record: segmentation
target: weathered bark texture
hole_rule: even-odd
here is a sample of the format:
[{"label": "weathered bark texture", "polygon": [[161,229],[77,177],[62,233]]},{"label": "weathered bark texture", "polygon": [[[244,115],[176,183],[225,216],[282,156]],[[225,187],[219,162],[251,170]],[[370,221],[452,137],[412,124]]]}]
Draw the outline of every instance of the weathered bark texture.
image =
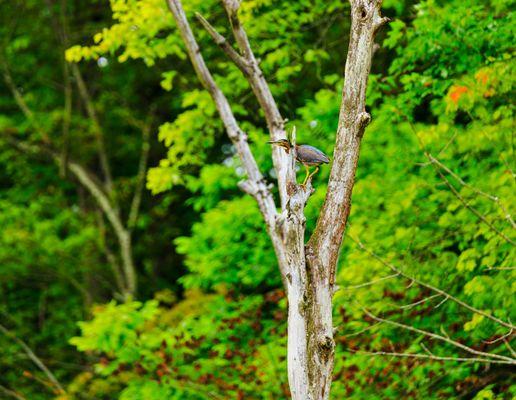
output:
[{"label": "weathered bark texture", "polygon": [[332,298],[335,291],[335,276],[338,257],[351,206],[351,198],[359,155],[361,141],[366,127],[370,120],[370,115],[365,111],[366,89],[373,53],[375,33],[388,19],[382,18],[380,12],[381,0],[351,0],[351,15],[352,21],[339,120],[332,167],[325,201],[320,213],[315,230],[306,247],[306,256],[308,279],[306,288],[308,303],[305,317],[308,322],[307,338],[308,358],[306,369],[309,381],[308,393],[297,398],[309,399],[328,399],[334,363],[334,349],[332,315]]},{"label": "weathered bark texture", "polygon": [[[240,183],[240,188],[255,198],[266,223],[267,229],[275,250],[280,271],[288,298],[288,375],[292,398],[296,400],[324,400],[329,398],[334,360],[334,348],[332,318],[332,298],[335,290],[334,279],[338,256],[351,204],[351,196],[362,136],[371,116],[365,111],[365,95],[376,31],[388,20],[380,16],[381,0],[351,0],[352,25],[334,158],[325,202],[320,214],[314,234],[305,247],[305,223],[304,208],[313,190],[309,180],[305,187],[297,184],[295,170],[295,150],[288,155],[280,148],[273,149],[273,161],[278,179],[281,212],[277,211],[273,196],[259,169],[247,143],[247,137],[238,125],[228,101],[214,80],[205,63],[186,17],[180,0],[167,0],[192,63],[202,84],[212,97],[229,136],[236,148],[247,174],[247,180]],[[275,140],[287,137],[283,119],[251,47],[246,33],[238,17],[239,0],[222,0],[239,52],[204,18],[197,13],[197,17],[215,42],[242,72],[248,81],[264,113],[271,138]],[[292,141],[297,140],[293,131]]]}]

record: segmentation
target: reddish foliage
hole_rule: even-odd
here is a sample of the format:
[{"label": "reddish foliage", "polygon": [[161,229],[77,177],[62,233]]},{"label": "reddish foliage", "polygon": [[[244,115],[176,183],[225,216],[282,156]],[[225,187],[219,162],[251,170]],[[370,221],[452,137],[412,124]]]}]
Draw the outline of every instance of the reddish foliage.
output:
[{"label": "reddish foliage", "polygon": [[484,85],[485,85],[488,83],[489,75],[488,73],[484,71],[479,71],[475,76],[475,77],[477,80],[479,82]]},{"label": "reddish foliage", "polygon": [[451,101],[457,104],[461,97],[469,91],[469,89],[465,86],[452,86],[449,93],[449,98],[450,96]]}]

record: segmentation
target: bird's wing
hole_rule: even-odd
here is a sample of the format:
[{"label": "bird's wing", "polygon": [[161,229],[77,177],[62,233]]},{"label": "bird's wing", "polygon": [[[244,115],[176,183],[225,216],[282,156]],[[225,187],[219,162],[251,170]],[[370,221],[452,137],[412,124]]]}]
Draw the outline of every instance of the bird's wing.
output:
[{"label": "bird's wing", "polygon": [[309,145],[301,145],[298,147],[301,147],[305,149],[309,152],[312,153],[318,157],[322,161],[325,163],[329,163],[330,160],[328,156],[316,147]]}]

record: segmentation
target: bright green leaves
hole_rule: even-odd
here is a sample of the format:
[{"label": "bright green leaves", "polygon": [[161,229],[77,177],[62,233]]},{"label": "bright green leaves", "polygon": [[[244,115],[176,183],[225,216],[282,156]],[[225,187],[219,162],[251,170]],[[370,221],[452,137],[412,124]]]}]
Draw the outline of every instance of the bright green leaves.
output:
[{"label": "bright green leaves", "polygon": [[114,301],[99,307],[95,312],[95,317],[92,321],[78,323],[83,336],[70,339],[70,343],[78,347],[80,351],[92,350],[96,350],[121,357],[121,362],[128,362],[133,361],[131,354],[134,354],[130,347],[134,346],[138,338],[137,332],[142,328],[145,323],[150,321],[156,316],[157,310],[157,302],[148,302],[144,304],[137,302],[131,302],[117,305]]},{"label": "bright green leaves", "polygon": [[[404,27],[402,22],[393,21],[387,42],[388,47],[400,43],[396,48],[398,56],[391,65],[389,71],[390,75],[397,76],[401,79],[407,95],[402,97],[406,107],[411,108],[420,104],[427,94],[427,85],[432,85],[433,91],[443,95],[451,83],[451,80],[461,75],[477,69],[485,64],[504,59],[510,51],[511,28],[515,14],[508,12],[495,15],[487,2],[451,2],[441,3],[427,0],[418,5],[418,17],[413,21],[411,26]],[[503,5],[499,4],[500,11],[509,9],[510,2],[506,1]],[[409,79],[403,77],[411,74],[413,78]],[[437,17],[440,23],[435,23]]]},{"label": "bright green leaves", "polygon": [[201,221],[193,226],[191,236],[178,238],[176,242],[178,252],[186,256],[185,263],[190,273],[181,279],[183,283],[188,288],[212,289],[217,288],[254,288],[279,285],[280,280],[271,243],[266,234],[261,217],[255,201],[251,197],[247,196],[242,198],[236,198],[230,201],[222,201],[215,207],[204,213]]},{"label": "bright green leaves", "polygon": [[470,331],[474,329],[483,321],[485,317],[481,315],[477,314],[474,314],[472,320],[466,323],[465,322],[464,328],[466,332]]},{"label": "bright green leaves", "polygon": [[388,33],[388,37],[384,40],[383,45],[390,49],[395,48],[400,40],[403,36],[406,25],[402,20],[395,20],[389,23],[390,29]]},{"label": "bright green leaves", "polygon": [[151,190],[152,194],[157,194],[171,189],[174,185],[179,184],[182,180],[180,176],[175,169],[171,165],[170,161],[165,159],[160,161],[159,166],[157,167],[150,168],[147,174],[147,189]]},{"label": "bright green leaves", "polygon": [[210,397],[208,393],[215,393],[222,398],[252,398],[257,390],[271,398],[282,398],[286,386],[286,367],[282,349],[285,343],[283,322],[286,310],[282,294],[276,291],[264,296],[233,297],[229,295],[205,295],[197,291],[187,291],[183,300],[171,309],[167,306],[157,307],[157,302],[153,300],[145,303],[109,304],[96,310],[92,322],[81,323],[82,337],[73,339],[72,343],[101,357],[96,369],[105,375],[107,383],[116,375],[112,385],[102,385],[90,375],[79,376],[73,387],[74,393],[81,393],[81,388],[96,398],[110,396],[122,399],[182,399],[203,400]]},{"label": "bright green leaves", "polygon": [[[121,394],[119,398],[121,400],[163,400],[161,399],[179,400],[183,398],[183,394],[176,395],[171,387],[159,384],[159,382],[151,380],[140,380],[135,382],[134,381],[130,382],[128,386]],[[197,399],[201,399],[198,396]]]},{"label": "bright green leaves", "polygon": [[478,251],[475,249],[469,249],[464,251],[463,251],[459,257],[456,268],[460,272],[466,271],[470,272],[474,270],[476,266],[476,259],[478,256]]},{"label": "bright green leaves", "polygon": [[199,168],[206,161],[206,150],[212,146],[219,131],[220,123],[214,116],[215,107],[208,93],[203,91],[191,91],[183,97],[182,105],[186,110],[179,115],[173,123],[165,123],[159,128],[158,139],[163,142],[168,149],[167,158],[161,161],[159,166],[150,169],[148,174],[147,187],[155,194],[170,189],[174,184],[185,184],[185,176],[194,167]]},{"label": "bright green leaves", "polygon": [[[70,208],[63,207],[63,204],[53,204],[54,198],[41,195],[37,201],[33,201],[26,205],[21,204],[20,198],[16,199],[0,199],[0,224],[3,228],[0,232],[0,241],[4,244],[0,248],[0,262],[2,266],[0,273],[6,280],[13,280],[11,274],[20,278],[26,275],[29,271],[52,266],[55,273],[69,274],[68,268],[75,267],[75,263],[87,255],[82,252],[87,249],[94,250],[97,233],[93,227],[84,224],[84,219]],[[56,191],[55,195],[58,199],[60,194]],[[57,267],[53,264],[58,263]]]},{"label": "bright green leaves", "polygon": [[170,55],[174,55],[180,58],[186,58],[180,44],[178,38],[172,35],[167,35],[163,40],[156,40],[155,37],[165,31],[171,31],[173,24],[164,1],[154,0],[129,1],[125,0],[112,0],[111,5],[113,17],[116,22],[113,26],[104,29],[93,36],[94,45],[86,47],[82,46],[72,46],[66,53],[67,60],[71,62],[77,62],[83,59],[97,59],[99,56],[119,52],[118,61],[123,62],[129,59],[141,59],[149,66],[154,65],[157,59],[162,59]]},{"label": "bright green leaves", "polygon": [[512,79],[507,79],[514,75],[514,63],[510,61],[501,61],[486,67],[481,68],[473,73],[467,74],[449,89],[446,98],[446,111],[450,113],[455,113],[460,110],[467,112],[485,121],[492,120],[496,121],[503,117],[508,117],[512,111],[503,106],[494,112],[490,104],[493,97],[495,98],[506,95],[510,92]]},{"label": "bright green leaves", "polygon": [[173,84],[173,80],[177,73],[177,71],[169,71],[161,74],[163,79],[160,84],[166,91],[168,91],[172,90]]},{"label": "bright green leaves", "polygon": [[[510,1],[456,1],[422,1],[412,13],[412,3],[385,1],[385,5],[399,14],[410,13],[405,20],[395,20],[374,62],[378,72],[369,80],[368,105],[373,119],[364,136],[348,232],[380,257],[412,276],[442,289],[486,313],[514,322],[514,247],[502,237],[514,238],[509,214],[514,215],[513,117],[511,91],[514,84]],[[84,346],[113,351],[102,370],[124,387],[122,399],[151,397],[206,399],[205,387],[226,398],[250,398],[258,392],[265,398],[284,398],[285,369],[284,304],[270,304],[268,295],[244,296],[280,286],[274,255],[254,199],[240,193],[235,185],[244,175],[207,93],[200,88],[163,4],[144,2],[154,26],[138,20],[139,1],[114,1],[115,25],[95,36],[96,45],[88,51],[116,52],[122,58],[140,58],[150,65],[169,55],[174,67],[155,68],[163,89],[173,94],[170,121],[161,126],[158,137],[168,150],[166,158],[149,171],[147,187],[157,194],[182,185],[193,194],[188,202],[200,215],[190,232],[173,242],[187,270],[180,282],[189,289],[180,303],[169,300],[171,311],[160,308],[142,324],[133,314],[142,312],[140,308],[107,312],[127,319],[129,325],[115,323],[114,342],[86,332]],[[361,356],[355,349],[425,353],[425,347],[439,356],[465,356],[461,352],[420,335],[383,324],[376,325],[364,315],[361,305],[390,319],[460,340],[473,346],[507,332],[492,321],[398,275],[345,238],[337,280],[342,289],[336,293],[336,364],[334,398],[452,398],[465,395],[460,387],[471,377],[477,378],[479,365]],[[243,1],[240,16],[283,113],[298,129],[298,141],[315,145],[331,155],[337,127],[344,51],[347,23],[342,18],[348,6],[341,2],[303,1],[276,4],[270,0]],[[267,179],[273,180],[264,122],[247,83],[196,24],[191,22],[206,61],[230,101]],[[329,168],[323,167],[315,178],[316,190],[306,209],[308,231],[312,229],[325,194]],[[188,15],[198,9],[229,38],[229,28],[217,3],[193,1],[186,4]],[[129,380],[117,367],[137,359],[145,370],[131,370]],[[481,399],[503,389],[503,381],[492,390],[475,387]],[[489,347],[488,351],[507,352],[500,340]],[[110,335],[104,321],[91,329]],[[70,51],[75,60],[83,56],[78,49]],[[424,156],[425,151],[437,159],[433,162]]]}]

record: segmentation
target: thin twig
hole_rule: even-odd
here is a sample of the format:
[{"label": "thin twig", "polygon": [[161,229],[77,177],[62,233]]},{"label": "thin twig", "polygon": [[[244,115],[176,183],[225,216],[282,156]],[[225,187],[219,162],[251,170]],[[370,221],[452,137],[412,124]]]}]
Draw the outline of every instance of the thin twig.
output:
[{"label": "thin twig", "polygon": [[18,107],[22,112],[25,117],[32,126],[38,133],[44,141],[48,141],[48,134],[44,131],[34,113],[28,105],[19,89],[15,83],[6,60],[0,57],[0,63],[3,70],[3,77],[7,87],[8,87]]},{"label": "thin twig", "polygon": [[506,347],[510,352],[512,355],[512,356],[516,358],[516,352],[512,347],[506,337],[505,339],[504,337],[503,341]]},{"label": "thin twig", "polygon": [[365,247],[363,243],[352,235],[348,233],[348,236],[364,251],[393,271],[414,282],[421,286],[429,289],[444,296],[472,312],[479,314],[501,325],[511,329],[516,329],[516,327],[511,323],[502,320],[494,316],[474,307],[455,297],[441,289],[426,283],[409,275],[383,259],[369,249]]},{"label": "thin twig", "polygon": [[493,344],[503,340],[512,335],[514,331],[513,329],[510,329],[509,332],[508,332],[502,336],[499,337],[495,339],[488,341],[484,341],[484,343],[489,344]]},{"label": "thin twig", "polygon": [[428,301],[434,298],[439,297],[442,295],[440,294],[434,294],[434,295],[427,297],[413,303],[401,306],[400,308],[405,309],[409,309],[414,307],[418,305]]},{"label": "thin twig", "polygon": [[504,364],[512,364],[516,365],[516,359],[496,354],[488,353],[476,350],[459,342],[452,339],[448,337],[443,336],[430,332],[408,325],[376,316],[366,309],[362,307],[362,309],[366,315],[378,322],[381,322],[420,334],[428,337],[442,341],[475,355],[505,361]]},{"label": "thin twig", "polygon": [[381,322],[377,322],[377,323],[367,326],[366,328],[362,329],[359,331],[344,335],[344,337],[350,337],[359,335],[367,331],[372,329],[377,326],[381,324]]},{"label": "thin twig", "polygon": [[502,238],[507,242],[513,245],[516,245],[516,243],[506,235],[498,229],[483,215],[475,208],[462,196],[442,173],[441,171],[437,169],[437,172],[441,179],[449,188],[452,192],[462,204],[476,216],[494,232]]},{"label": "thin twig", "polygon": [[451,144],[454,140],[458,134],[458,130],[455,130],[454,134],[452,136],[449,140],[441,149],[437,154],[437,156],[440,156]]},{"label": "thin twig", "polygon": [[[434,168],[436,172],[442,180],[460,202],[478,218],[485,224],[494,232],[506,241],[512,245],[516,245],[514,241],[498,229],[483,215],[466,200],[443,174],[441,171],[441,167],[433,160],[435,160],[426,149],[424,142],[421,139],[411,121],[407,118],[410,127],[413,133],[416,137],[421,148],[426,158],[430,161]],[[447,172],[452,171],[447,168]],[[460,183],[465,182],[461,179]],[[506,219],[508,214],[506,213]]]},{"label": "thin twig", "polygon": [[352,290],[356,289],[373,285],[382,281],[388,280],[396,277],[400,275],[399,273],[395,273],[395,274],[390,275],[371,281],[362,284],[350,286],[343,287],[344,290]]},{"label": "thin twig", "polygon": [[[499,154],[500,158],[513,178],[514,181],[516,181],[516,175],[507,161],[501,152]],[[493,141],[493,140],[485,131],[485,129],[480,129],[480,131],[489,141]],[[476,120],[469,110],[466,110],[466,112],[470,118],[472,122],[475,122]]]},{"label": "thin twig", "polygon": [[434,309],[437,309],[438,308],[443,304],[449,299],[449,296],[445,296],[442,301],[435,306]]},{"label": "thin twig", "polygon": [[370,352],[358,350],[350,350],[351,352],[360,354],[376,356],[388,356],[409,358],[428,359],[439,361],[464,362],[480,362],[492,364],[507,364],[512,365],[515,363],[513,362],[480,358],[454,357],[448,357],[434,356],[426,354],[401,353],[393,352],[385,352],[381,351],[377,352]]},{"label": "thin twig", "polygon": [[116,256],[112,251],[106,239],[106,230],[103,211],[100,207],[97,207],[96,218],[99,231],[99,244],[102,251],[103,251],[110,266],[118,289],[122,293],[124,293],[126,285],[119,263]]},{"label": "thin twig", "polygon": [[425,343],[421,342],[420,345],[426,353],[432,356],[436,356],[423,344]]},{"label": "thin twig", "polygon": [[5,335],[14,341],[24,350],[27,355],[31,360],[47,377],[58,390],[62,394],[66,393],[65,391],[57,379],[49,369],[45,365],[41,360],[24,341],[16,336],[10,331],[2,325],[0,323],[0,331]]},{"label": "thin twig", "polygon": [[139,211],[144,187],[150,148],[150,133],[152,125],[150,120],[146,123],[141,129],[142,135],[142,139],[141,152],[133,198],[131,204],[130,210],[127,222],[128,230],[133,230],[138,219]]},{"label": "thin twig", "polygon": [[246,60],[233,48],[226,38],[222,35],[200,14],[196,13],[196,17],[201,23],[215,42],[242,72],[246,75],[250,74],[251,72],[250,66]]},{"label": "thin twig", "polygon": [[2,385],[0,385],[0,392],[4,393],[5,395],[10,396],[18,400],[26,400],[26,398],[21,395],[13,390],[9,389],[6,387]]},{"label": "thin twig", "polygon": [[72,94],[73,90],[72,86],[70,66],[65,56],[65,52],[69,46],[68,25],[66,11],[66,0],[61,0],[59,7],[59,19],[52,11],[55,2],[52,0],[46,0],[47,7],[50,12],[54,32],[61,45],[60,51],[62,56],[64,93],[63,115],[62,122],[62,138],[61,155],[62,159],[60,173],[62,177],[66,177],[67,167],[66,167],[70,149],[70,129],[72,110]]},{"label": "thin twig", "polygon": [[492,201],[500,208],[503,213],[505,217],[509,222],[513,228],[516,228],[516,224],[507,209],[500,200],[499,196],[495,196],[485,192],[471,185],[466,182],[458,175],[445,165],[436,158],[427,152],[430,162],[436,165],[445,171],[453,177],[457,181],[463,186],[466,187],[479,195],[484,197]]},{"label": "thin twig", "polygon": [[89,118],[92,124],[93,131],[96,141],[100,164],[104,176],[106,189],[110,197],[113,201],[115,196],[114,191],[111,169],[105,145],[105,136],[101,125],[92,99],[88,88],[79,68],[76,64],[71,64],[71,70],[76,82],[78,90],[86,109]]}]

